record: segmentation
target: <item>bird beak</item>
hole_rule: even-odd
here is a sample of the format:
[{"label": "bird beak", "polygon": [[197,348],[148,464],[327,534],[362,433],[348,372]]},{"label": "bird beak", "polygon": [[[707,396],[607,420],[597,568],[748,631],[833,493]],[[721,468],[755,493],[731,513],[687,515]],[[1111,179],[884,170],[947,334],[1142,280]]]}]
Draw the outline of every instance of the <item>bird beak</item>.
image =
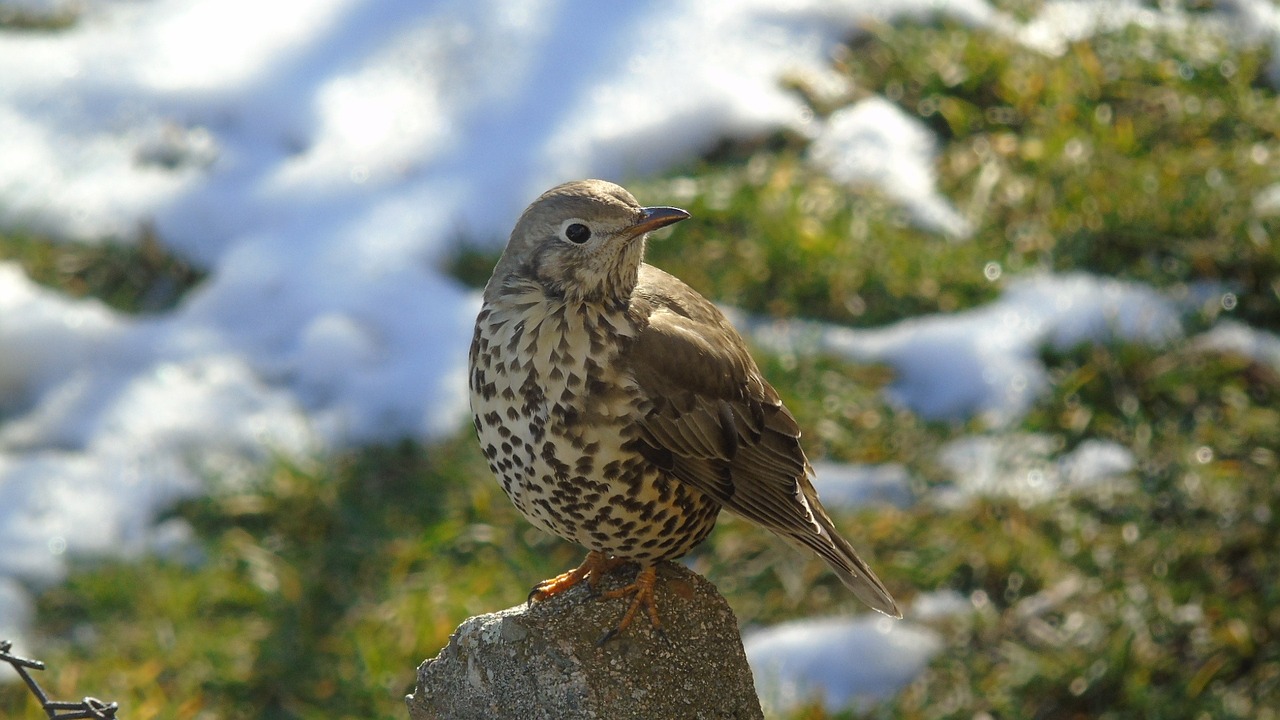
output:
[{"label": "bird beak", "polygon": [[628,229],[630,234],[635,237],[661,228],[689,218],[690,214],[684,210],[672,207],[659,206],[643,208],[643,215],[640,221]]}]

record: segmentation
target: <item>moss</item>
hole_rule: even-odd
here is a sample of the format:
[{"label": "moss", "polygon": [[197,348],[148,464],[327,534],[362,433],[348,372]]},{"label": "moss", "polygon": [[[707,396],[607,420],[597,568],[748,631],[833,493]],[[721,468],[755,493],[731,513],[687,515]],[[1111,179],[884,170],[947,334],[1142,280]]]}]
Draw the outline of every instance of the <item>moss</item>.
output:
[{"label": "moss", "polygon": [[132,313],[157,312],[174,307],[183,295],[203,279],[205,274],[168,250],[153,231],[148,229],[133,243],[106,241],[91,244],[87,243],[58,242],[32,233],[11,233],[0,235],[0,260],[16,261],[33,280],[75,297],[94,297],[120,311]]}]

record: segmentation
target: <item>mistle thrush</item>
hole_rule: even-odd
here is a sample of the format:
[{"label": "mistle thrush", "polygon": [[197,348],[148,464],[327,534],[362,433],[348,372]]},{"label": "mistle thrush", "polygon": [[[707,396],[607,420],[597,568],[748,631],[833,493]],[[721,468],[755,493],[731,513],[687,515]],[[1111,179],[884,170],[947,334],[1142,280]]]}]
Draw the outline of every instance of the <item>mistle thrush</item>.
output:
[{"label": "mistle thrush", "polygon": [[641,207],[628,191],[607,181],[589,180],[557,185],[533,202],[521,215],[485,289],[470,351],[469,386],[475,427],[488,464],[517,508],[533,525],[591,550],[581,567],[535,586],[530,600],[543,600],[585,579],[594,587],[601,574],[626,561],[642,568],[635,582],[605,597],[634,597],[614,633],[626,627],[641,607],[660,628],[653,597],[656,562],[680,558],[708,536],[722,507],[818,554],[863,602],[886,615],[902,617],[887,589],[834,526],[811,483],[812,470],[800,446],[798,424],[760,372],[741,337],[713,304],[675,277],[643,262],[647,233],[690,217],[686,211],[669,207]]}]

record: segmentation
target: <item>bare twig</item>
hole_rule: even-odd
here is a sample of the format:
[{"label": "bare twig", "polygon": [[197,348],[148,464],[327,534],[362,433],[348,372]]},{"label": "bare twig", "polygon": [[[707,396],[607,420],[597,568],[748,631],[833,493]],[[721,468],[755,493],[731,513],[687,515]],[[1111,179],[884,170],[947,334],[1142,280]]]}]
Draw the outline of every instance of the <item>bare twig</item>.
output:
[{"label": "bare twig", "polygon": [[7,640],[0,640],[0,662],[7,663],[12,666],[41,704],[42,708],[50,720],[110,719],[117,720],[118,703],[107,703],[92,697],[87,697],[79,702],[57,701],[50,700],[48,696],[30,674],[28,670],[45,670],[45,663],[11,654],[12,643]]}]

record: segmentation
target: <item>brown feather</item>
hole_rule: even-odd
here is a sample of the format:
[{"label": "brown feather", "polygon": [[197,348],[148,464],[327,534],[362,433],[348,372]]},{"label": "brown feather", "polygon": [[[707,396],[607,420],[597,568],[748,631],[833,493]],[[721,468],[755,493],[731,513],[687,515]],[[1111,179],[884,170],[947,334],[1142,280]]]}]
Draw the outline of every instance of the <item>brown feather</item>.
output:
[{"label": "brown feather", "polygon": [[624,358],[643,394],[653,399],[653,408],[642,421],[642,441],[651,445],[650,452],[669,453],[672,475],[718,500],[727,509],[769,529],[790,542],[818,553],[856,595],[874,609],[897,618],[902,615],[885,587],[847,541],[838,534],[809,479],[812,472],[799,442],[800,430],[793,416],[782,404],[775,390],[762,378],[741,337],[715,306],[672,275],[642,264],[631,307],[631,315],[641,330]]}]

